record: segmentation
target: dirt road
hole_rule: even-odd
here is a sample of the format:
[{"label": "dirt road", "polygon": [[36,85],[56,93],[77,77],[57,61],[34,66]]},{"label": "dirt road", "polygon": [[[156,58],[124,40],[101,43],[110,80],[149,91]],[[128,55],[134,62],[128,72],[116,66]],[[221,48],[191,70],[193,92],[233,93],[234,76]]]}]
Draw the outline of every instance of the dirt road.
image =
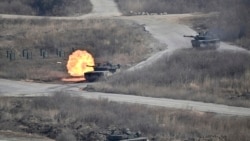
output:
[{"label": "dirt road", "polygon": [[[118,94],[96,93],[92,93],[80,90],[87,85],[85,84],[47,84],[27,82],[15,81],[0,79],[0,96],[33,96],[50,95],[56,92],[60,91],[67,92],[71,94],[79,95],[86,98],[106,98],[113,101],[143,104],[151,106],[157,106],[164,107],[181,109],[196,110],[204,112],[212,112],[222,114],[244,116],[250,116],[250,108],[245,108],[233,107],[215,104],[210,104],[199,102],[188,101],[182,100],[177,100],[158,98],[143,97],[137,96],[133,96]],[[100,17],[117,18],[125,20],[131,20],[141,24],[145,25],[145,29],[151,33],[154,37],[164,44],[166,44],[166,49],[162,51],[155,54],[146,60],[140,63],[130,70],[133,70],[152,63],[163,55],[170,54],[177,49],[190,47],[191,49],[190,39],[186,38],[182,38],[184,34],[195,34],[195,32],[187,26],[178,23],[178,18],[190,16],[193,16],[189,14],[175,15],[166,15],[144,16],[132,16],[130,17],[122,16],[113,0],[91,0],[94,6],[92,13],[85,15],[77,17],[47,17],[45,18],[61,20],[59,19],[76,20],[82,20],[86,18],[95,18]],[[0,15],[1,18],[12,18],[35,19],[41,19],[45,17],[26,16],[8,15]],[[237,47],[229,45],[223,42],[220,50],[226,49],[237,50],[243,50]]]},{"label": "dirt road", "polygon": [[21,133],[9,131],[1,131],[0,129],[0,141],[54,141],[54,140],[44,137],[37,135],[27,134],[25,133]]},{"label": "dirt road", "polygon": [[128,103],[141,104],[150,106],[154,106],[170,108],[183,109],[199,111],[204,112],[209,112],[228,115],[246,116],[250,116],[250,108],[244,108],[214,104],[208,103],[198,102],[183,100],[177,100],[161,98],[156,98],[137,96],[119,94],[92,92],[83,91],[82,88],[86,87],[88,83],[68,84],[48,84],[38,83],[19,81],[14,81],[10,80],[0,79],[0,86],[1,90],[0,92],[0,96],[20,96],[24,97],[45,96],[49,96],[57,92],[63,92],[82,97],[90,99],[109,99],[110,101],[114,101],[124,103]]}]

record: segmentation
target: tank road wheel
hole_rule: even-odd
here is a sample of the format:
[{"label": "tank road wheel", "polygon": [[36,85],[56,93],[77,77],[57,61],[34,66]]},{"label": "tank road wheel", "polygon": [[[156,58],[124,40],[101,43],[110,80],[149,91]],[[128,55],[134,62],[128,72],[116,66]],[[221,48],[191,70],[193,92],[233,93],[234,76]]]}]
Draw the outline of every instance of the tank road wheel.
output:
[{"label": "tank road wheel", "polygon": [[200,47],[200,43],[195,40],[192,40],[191,43],[192,43],[192,47],[195,48],[199,48]]},{"label": "tank road wheel", "polygon": [[201,49],[206,49],[208,46],[209,45],[205,43],[201,43],[200,46]]}]

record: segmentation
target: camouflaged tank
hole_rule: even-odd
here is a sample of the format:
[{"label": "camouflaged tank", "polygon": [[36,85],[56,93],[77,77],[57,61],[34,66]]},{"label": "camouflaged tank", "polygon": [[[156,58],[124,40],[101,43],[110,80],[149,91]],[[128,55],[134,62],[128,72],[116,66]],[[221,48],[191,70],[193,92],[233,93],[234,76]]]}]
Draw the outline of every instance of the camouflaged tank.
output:
[{"label": "camouflaged tank", "polygon": [[112,133],[107,136],[107,140],[105,141],[149,141],[147,137],[143,137],[142,138],[141,133],[140,131],[136,132],[131,132],[130,129],[126,128],[127,129],[118,130],[114,130],[110,132]]},{"label": "camouflaged tank", "polygon": [[215,49],[219,48],[220,44],[220,39],[214,34],[210,32],[202,32],[204,33],[199,33],[199,34],[195,36],[191,35],[184,35],[184,37],[188,37],[193,38],[191,41],[192,46],[193,48],[206,49]]}]

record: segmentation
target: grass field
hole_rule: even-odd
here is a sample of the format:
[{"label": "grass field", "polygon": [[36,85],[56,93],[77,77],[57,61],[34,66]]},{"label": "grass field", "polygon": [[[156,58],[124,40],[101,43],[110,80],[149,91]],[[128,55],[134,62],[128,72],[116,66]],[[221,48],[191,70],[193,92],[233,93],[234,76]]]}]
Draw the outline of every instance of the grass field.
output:
[{"label": "grass field", "polygon": [[[129,64],[133,64],[142,60],[153,50],[159,50],[162,46],[149,33],[145,31],[143,26],[130,22],[123,22],[119,20],[106,20],[104,19],[100,20],[68,21],[51,21],[47,18],[39,20],[24,20],[18,19],[14,20],[0,19],[0,30],[1,28],[0,37],[1,35],[0,54],[1,59],[0,64],[1,68],[0,73],[0,78],[23,79],[29,79],[45,81],[52,81],[67,76],[66,65],[68,55],[74,50],[79,49],[88,51],[93,55],[97,62],[107,62],[118,63],[125,67]],[[11,50],[15,57],[11,62],[10,57],[6,58],[8,50]],[[23,54],[26,49],[30,53],[29,56]],[[47,53],[41,56],[41,50]],[[57,50],[61,51],[61,55],[57,55]]]},{"label": "grass field", "polygon": [[0,128],[3,130],[11,130],[21,132],[31,133],[46,136],[53,139],[62,140],[68,139],[77,141],[84,140],[88,141],[105,140],[108,133],[113,129],[117,128],[121,129],[128,128],[133,132],[140,131],[142,135],[147,137],[151,140],[164,141],[180,140],[221,141],[236,141],[234,140],[247,141],[249,138],[249,130],[250,122],[249,118],[241,117],[231,117],[220,115],[215,115],[211,113],[202,113],[190,111],[174,110],[158,108],[152,108],[139,105],[134,105],[120,104],[104,100],[88,100],[77,97],[73,97],[68,94],[58,92],[54,96],[50,97],[24,98],[0,98]]},{"label": "grass field", "polygon": [[225,51],[226,52],[221,52],[210,50],[204,50],[186,49],[175,52],[172,56],[166,56],[156,62],[150,66],[136,71],[128,71],[118,75],[114,75],[107,83],[101,83],[93,86],[97,91],[101,91],[117,93],[133,94],[138,95],[154,97],[160,97],[193,100],[239,106],[250,107],[249,97],[250,91],[250,63],[249,65],[250,55],[246,53]]}]

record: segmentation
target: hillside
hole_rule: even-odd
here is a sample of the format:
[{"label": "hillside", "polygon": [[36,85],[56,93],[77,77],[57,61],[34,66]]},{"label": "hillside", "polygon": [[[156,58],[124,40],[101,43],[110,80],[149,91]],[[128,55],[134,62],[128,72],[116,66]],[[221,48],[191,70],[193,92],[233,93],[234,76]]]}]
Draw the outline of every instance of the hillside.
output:
[{"label": "hillside", "polygon": [[249,15],[250,11],[249,6],[250,8],[250,1],[246,0],[229,0],[225,1],[217,0],[208,0],[210,1],[204,0],[170,0],[116,0],[118,6],[125,15],[155,14],[155,13],[159,14],[163,13],[174,14],[201,12],[205,13],[212,12],[218,12],[218,15],[211,17],[202,17],[193,19],[191,24],[196,31],[207,30],[211,30],[219,35],[222,40],[227,41],[233,42],[247,49],[250,49],[250,19]]},{"label": "hillside", "polygon": [[[121,64],[125,69],[128,64],[137,63],[144,59],[145,56],[149,54],[154,50],[160,49],[162,45],[152,37],[149,33],[145,31],[143,26],[130,22],[123,22],[120,20],[114,20],[96,19],[80,21],[57,21],[44,19],[38,20],[27,20],[15,19],[17,20],[0,19],[0,25],[2,29],[0,33],[0,59],[1,57],[0,66],[1,66],[0,77],[4,78],[19,79],[30,79],[40,81],[50,81],[59,80],[63,77],[68,77],[66,66],[68,56],[76,49],[87,50],[94,56],[96,61],[104,62],[108,61]],[[7,57],[10,50],[15,57],[11,58]],[[24,49],[28,51],[30,56],[25,56],[23,53]],[[45,51],[46,55],[41,55],[41,51]],[[152,50],[148,49],[152,46],[156,47]],[[61,55],[57,54],[59,50],[63,53]],[[12,69],[14,65],[16,69]],[[25,69],[30,66],[30,69]]]},{"label": "hillside", "polygon": [[69,0],[71,1],[65,0],[48,0],[50,1],[42,0],[1,0],[0,3],[0,13],[3,14],[9,14],[26,15],[30,15],[49,16],[64,16],[81,14],[88,13],[92,10],[92,5],[89,0]]}]

